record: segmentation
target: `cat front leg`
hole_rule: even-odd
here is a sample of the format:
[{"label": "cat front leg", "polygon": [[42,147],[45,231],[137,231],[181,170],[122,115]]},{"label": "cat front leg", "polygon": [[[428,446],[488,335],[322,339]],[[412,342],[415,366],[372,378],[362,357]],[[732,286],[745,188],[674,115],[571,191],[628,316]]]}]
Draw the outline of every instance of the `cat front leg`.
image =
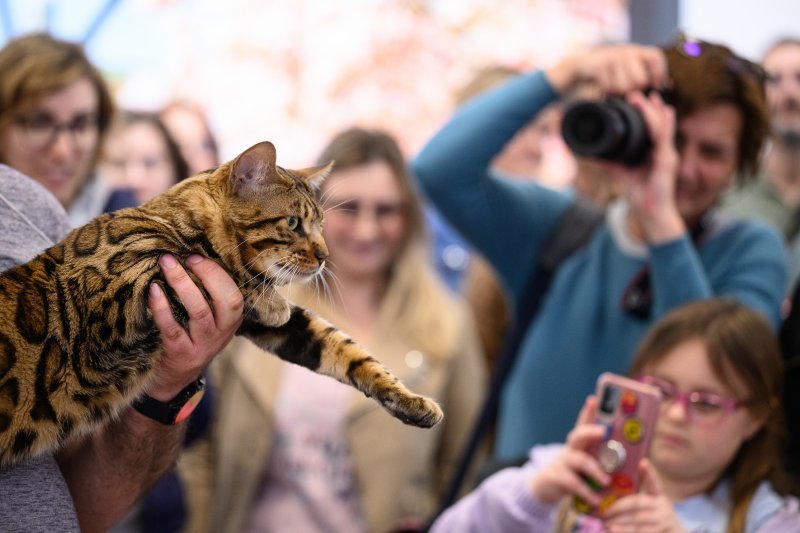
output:
[{"label": "cat front leg", "polygon": [[300,365],[354,387],[379,403],[396,418],[407,424],[426,428],[434,426],[443,418],[442,410],[434,400],[411,392],[382,364],[347,335],[316,315],[300,307],[292,306],[290,318],[285,324],[275,327],[246,319],[238,332],[263,349],[277,355],[282,359]]},{"label": "cat front leg", "polygon": [[281,326],[285,324],[289,321],[291,313],[291,305],[287,299],[273,288],[269,287],[256,295],[252,293],[245,295],[245,315],[248,316],[256,322],[269,326]]}]

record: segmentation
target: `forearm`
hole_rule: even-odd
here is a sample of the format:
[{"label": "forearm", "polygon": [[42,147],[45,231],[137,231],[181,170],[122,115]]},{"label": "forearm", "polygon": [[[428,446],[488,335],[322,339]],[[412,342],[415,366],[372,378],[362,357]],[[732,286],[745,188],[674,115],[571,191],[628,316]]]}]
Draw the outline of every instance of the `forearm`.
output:
[{"label": "forearm", "polygon": [[82,532],[106,531],[117,523],[140,497],[168,471],[173,467],[186,429],[186,423],[173,426],[166,426],[149,419],[129,407],[118,420],[114,421],[87,439],[66,448],[59,453],[57,459],[72,496]]},{"label": "forearm", "polygon": [[535,499],[529,487],[533,472],[527,467],[506,469],[489,478],[471,493],[463,498],[438,518],[431,528],[432,533],[495,533],[506,533],[538,531],[551,531],[555,506],[545,504]]},{"label": "forearm", "polygon": [[786,291],[788,275],[787,261],[780,236],[770,229],[749,223],[738,223],[731,227],[723,227],[712,237],[698,249],[689,242],[688,236],[650,249],[655,310],[658,315],[689,301],[716,296],[734,298],[751,308],[763,313],[776,328],[780,323],[780,307]]}]

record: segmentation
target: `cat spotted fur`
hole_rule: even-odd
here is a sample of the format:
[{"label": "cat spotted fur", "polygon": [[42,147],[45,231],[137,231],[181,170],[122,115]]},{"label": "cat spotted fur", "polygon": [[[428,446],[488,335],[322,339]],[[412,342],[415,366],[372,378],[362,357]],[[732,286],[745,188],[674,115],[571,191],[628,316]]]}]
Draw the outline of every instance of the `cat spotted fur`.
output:
[{"label": "cat spotted fur", "polygon": [[0,274],[0,464],[5,465],[57,449],[66,440],[89,431],[113,417],[144,391],[163,354],[159,335],[147,306],[149,285],[156,281],[164,290],[179,321],[186,325],[187,315],[160,272],[157,259],[166,252],[183,259],[194,252],[217,262],[232,276],[244,296],[244,319],[238,333],[279,357],[350,385],[377,401],[402,422],[428,428],[440,421],[443,413],[433,400],[411,393],[386,368],[350,338],[319,317],[289,302],[274,287],[290,280],[308,280],[321,271],[328,253],[321,235],[323,214],[313,191],[330,171],[331,165],[293,171],[277,166],[274,146],[267,141],[251,147],[232,161],[183,181],[145,205],[106,214],[71,232],[65,239],[27,263]]}]

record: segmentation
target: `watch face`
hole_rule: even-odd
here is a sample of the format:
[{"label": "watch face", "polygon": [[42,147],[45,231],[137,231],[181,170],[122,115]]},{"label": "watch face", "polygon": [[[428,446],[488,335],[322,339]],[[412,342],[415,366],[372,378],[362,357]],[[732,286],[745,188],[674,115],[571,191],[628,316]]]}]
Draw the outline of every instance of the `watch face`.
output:
[{"label": "watch face", "polygon": [[180,423],[189,417],[195,409],[204,395],[205,389],[201,388],[182,406],[175,418],[174,424]]}]

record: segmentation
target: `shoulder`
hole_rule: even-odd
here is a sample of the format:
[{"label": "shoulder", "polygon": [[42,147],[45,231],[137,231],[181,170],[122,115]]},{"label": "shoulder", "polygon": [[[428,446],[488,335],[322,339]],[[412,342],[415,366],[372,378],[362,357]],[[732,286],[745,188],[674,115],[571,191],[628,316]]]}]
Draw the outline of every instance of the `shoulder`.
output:
[{"label": "shoulder", "polygon": [[8,166],[0,165],[0,241],[0,271],[7,269],[30,260],[43,250],[62,240],[70,228],[66,214],[60,204],[43,186]]},{"label": "shoulder", "polygon": [[769,482],[765,481],[759,486],[754,495],[747,513],[746,532],[787,532],[800,530],[800,505],[797,499],[793,497],[784,497],[777,494]]},{"label": "shoulder", "polygon": [[50,238],[55,241],[61,240],[70,227],[65,210],[52,194],[44,187],[33,179],[6,165],[0,163],[0,189],[2,196],[0,200],[0,219],[4,220],[8,217],[17,217],[23,214]]},{"label": "shoulder", "polygon": [[709,217],[707,222],[708,226],[706,242],[714,241],[753,245],[783,249],[783,238],[776,228],[761,220],[751,219],[744,219],[720,210],[715,210]]}]

